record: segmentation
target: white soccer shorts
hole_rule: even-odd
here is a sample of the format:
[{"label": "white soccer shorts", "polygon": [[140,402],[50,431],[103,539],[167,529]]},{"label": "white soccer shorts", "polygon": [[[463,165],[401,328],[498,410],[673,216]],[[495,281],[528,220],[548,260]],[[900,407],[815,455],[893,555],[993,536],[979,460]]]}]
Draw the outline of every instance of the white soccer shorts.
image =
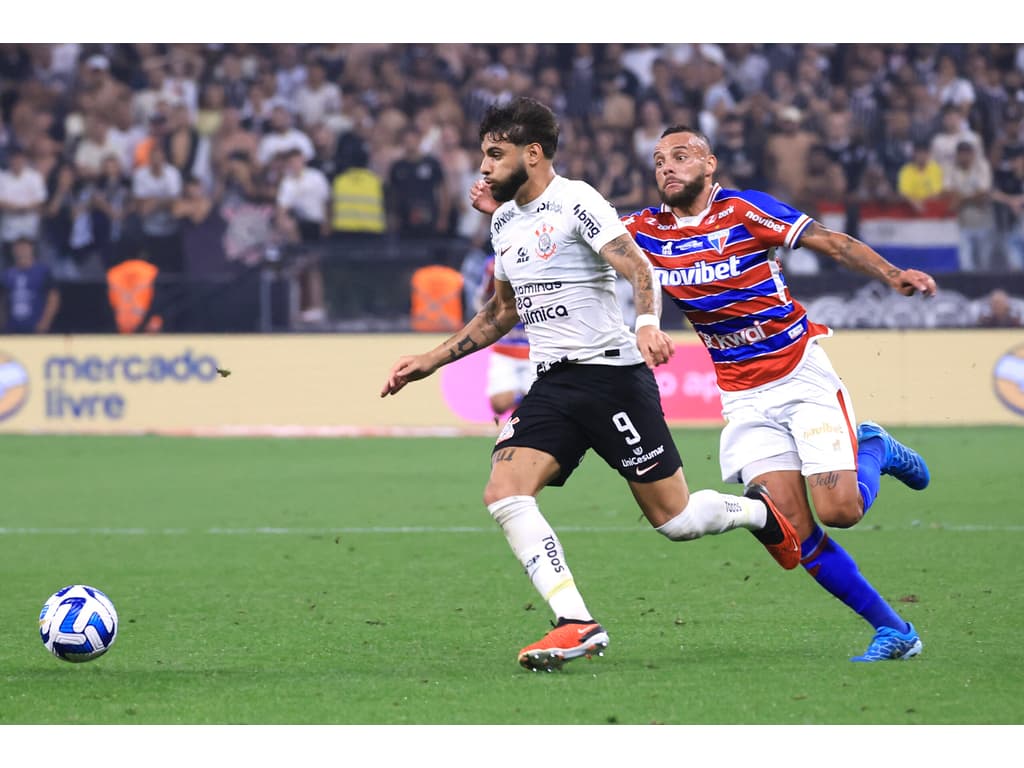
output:
[{"label": "white soccer shorts", "polygon": [[782,381],[747,391],[722,393],[723,415],[727,421],[720,438],[720,464],[723,482],[745,483],[764,472],[782,470],[800,470],[803,476],[856,468],[856,420],[851,398],[824,351],[813,341],[796,371]]},{"label": "white soccer shorts", "polygon": [[490,397],[496,394],[506,392],[527,392],[536,378],[536,363],[532,363],[529,358],[522,359],[495,352],[490,357],[487,374],[486,395]]}]

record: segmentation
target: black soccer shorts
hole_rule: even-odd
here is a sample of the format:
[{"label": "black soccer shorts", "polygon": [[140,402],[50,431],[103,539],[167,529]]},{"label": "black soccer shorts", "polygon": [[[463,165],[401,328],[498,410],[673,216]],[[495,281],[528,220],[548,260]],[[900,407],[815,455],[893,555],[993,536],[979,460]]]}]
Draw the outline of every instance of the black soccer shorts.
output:
[{"label": "black soccer shorts", "polygon": [[561,487],[591,448],[626,479],[635,482],[651,482],[671,476],[683,465],[664,417],[658,387],[653,374],[644,364],[629,366],[559,363],[540,376],[509,419],[495,443],[494,451],[510,447],[528,447],[553,455],[560,467],[560,474],[548,484]]}]

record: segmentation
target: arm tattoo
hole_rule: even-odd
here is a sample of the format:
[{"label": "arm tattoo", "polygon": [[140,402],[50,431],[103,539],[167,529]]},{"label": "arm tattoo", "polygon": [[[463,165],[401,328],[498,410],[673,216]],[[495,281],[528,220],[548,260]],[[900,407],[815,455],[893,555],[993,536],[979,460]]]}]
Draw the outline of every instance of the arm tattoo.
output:
[{"label": "arm tattoo", "polygon": [[661,296],[660,285],[655,286],[652,266],[628,233],[614,239],[605,246],[602,252],[606,259],[620,270],[628,269],[627,275],[633,287],[636,314],[654,314],[660,316],[661,310]]},{"label": "arm tattoo", "polygon": [[839,476],[837,472],[829,472],[831,473],[815,475],[810,480],[810,485],[817,487],[821,487],[830,489],[834,489],[838,485]]},{"label": "arm tattoo", "polygon": [[653,314],[660,317],[661,311],[661,285],[655,286],[653,280],[653,271],[649,262],[643,256],[643,264],[637,269],[635,281],[633,285],[636,314]]},{"label": "arm tattoo", "polygon": [[476,351],[481,348],[478,342],[474,340],[471,336],[467,335],[456,342],[455,346],[450,351],[450,361],[452,362]]}]

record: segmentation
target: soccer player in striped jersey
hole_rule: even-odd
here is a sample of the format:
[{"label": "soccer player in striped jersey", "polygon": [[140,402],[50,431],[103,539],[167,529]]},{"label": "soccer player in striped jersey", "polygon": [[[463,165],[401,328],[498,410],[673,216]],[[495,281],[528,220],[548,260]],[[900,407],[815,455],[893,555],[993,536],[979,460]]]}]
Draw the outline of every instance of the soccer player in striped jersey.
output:
[{"label": "soccer player in striped jersey", "polygon": [[921,457],[871,421],[857,426],[850,396],[818,341],[833,331],[809,319],[802,305],[792,298],[774,252],[777,247],[804,247],[881,281],[904,295],[935,295],[935,279],[920,270],[897,268],[860,240],[827,227],[763,191],[722,189],[713,179],[718,164],[707,136],[684,125],[667,128],[654,150],[654,168],[663,205],[635,212],[622,220],[652,263],[663,289],[686,315],[714,362],[726,423],[721,436],[720,464],[724,482],[763,483],[801,535],[803,568],[823,587],[870,623],[876,632],[868,649],[854,661],[910,658],[923,648],[914,626],[903,620],[866,580],[849,554],[817,524],[806,495],[824,525],[843,529],[858,523],[878,495],[881,474],[890,474],[917,491],[929,485],[929,470]]},{"label": "soccer player in striped jersey", "polygon": [[[395,395],[408,383],[428,377],[437,369],[498,341],[520,322],[524,322],[538,378],[503,427],[492,450],[491,471],[483,499],[533,585],[557,618],[553,630],[520,650],[517,661],[527,670],[551,670],[574,658],[602,653],[610,641],[606,630],[592,616],[569,569],[562,543],[538,506],[537,496],[545,486],[562,486],[591,449],[625,480],[648,522],[671,541],[686,541],[739,528],[749,529],[785,569],[797,567],[800,554],[796,532],[760,486],[752,485],[739,497],[708,490],[689,492],[680,458],[662,410],[653,368],[668,361],[673,351],[672,340],[659,326],[661,296],[652,268],[609,203],[589,184],[557,175],[552,165],[560,130],[551,109],[533,99],[521,97],[489,109],[480,124],[481,172],[492,202],[501,201],[491,220],[491,241],[496,254],[494,295],[460,331],[426,353],[400,357],[390,371],[380,396]],[[634,331],[624,324],[615,286],[616,272],[631,281],[638,314]]]}]

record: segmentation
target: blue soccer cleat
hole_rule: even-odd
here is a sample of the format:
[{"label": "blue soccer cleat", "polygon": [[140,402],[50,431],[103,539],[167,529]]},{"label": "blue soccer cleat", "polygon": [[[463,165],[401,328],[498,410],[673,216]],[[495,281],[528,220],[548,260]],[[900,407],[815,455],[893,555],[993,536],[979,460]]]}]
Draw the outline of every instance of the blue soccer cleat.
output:
[{"label": "blue soccer cleat", "polygon": [[906,633],[902,633],[890,627],[882,627],[878,629],[871,643],[864,654],[851,658],[852,662],[871,662],[889,660],[905,660],[917,655],[921,652],[923,645],[913,625],[908,622],[908,629]]},{"label": "blue soccer cleat", "polygon": [[889,474],[914,490],[922,490],[927,487],[930,481],[930,472],[923,458],[917,452],[901,443],[889,434],[883,427],[874,422],[864,421],[857,427],[857,436],[859,443],[874,437],[882,438],[885,448],[885,457],[882,469],[883,474]]}]

